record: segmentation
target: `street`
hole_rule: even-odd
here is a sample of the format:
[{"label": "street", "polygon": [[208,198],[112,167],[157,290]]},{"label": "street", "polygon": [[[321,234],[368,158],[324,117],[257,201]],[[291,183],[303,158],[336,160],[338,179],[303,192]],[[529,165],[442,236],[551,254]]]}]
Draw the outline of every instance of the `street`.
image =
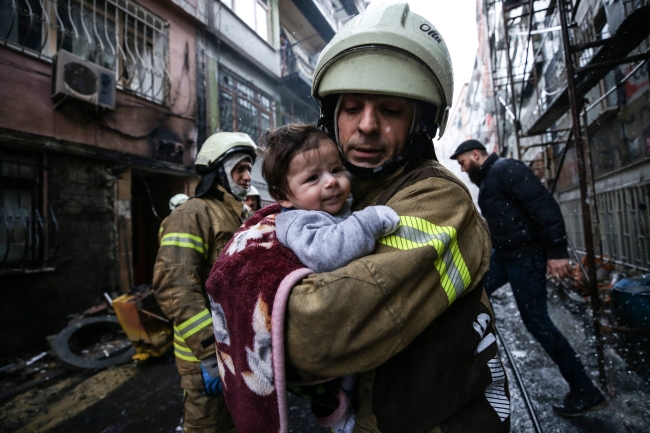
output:
[{"label": "street", "polygon": [[[58,433],[183,432],[183,424],[210,417],[210,399],[191,391],[211,387],[192,374],[201,361],[218,389],[217,366],[225,385],[233,375],[231,409],[241,405],[240,431],[268,430],[268,417],[245,418],[273,394],[285,351],[309,379],[357,370],[366,372],[352,400],[359,409],[357,431],[423,433],[503,432],[506,418],[514,433],[650,433],[650,0],[0,0],[0,330],[0,433]],[[317,424],[308,401],[288,395],[289,433],[328,432]],[[503,370],[495,354],[497,346],[509,381],[510,408]],[[546,283],[549,315],[543,309]]]},{"label": "street", "polygon": [[[4,403],[0,408],[0,430],[4,432],[43,433],[95,433],[175,432],[180,424],[182,409],[182,393],[178,385],[179,379],[171,351],[166,356],[141,363],[130,363],[98,372],[76,372],[45,386],[25,392]],[[494,293],[492,300],[500,332],[514,357],[542,431],[546,433],[602,433],[645,432],[650,428],[650,388],[647,382],[625,364],[624,360],[611,348],[606,350],[607,359],[611,366],[609,380],[616,393],[614,398],[608,397],[609,405],[607,409],[574,419],[565,419],[558,416],[551,410],[551,404],[558,404],[568,389],[551,360],[523,327],[508,284]],[[579,300],[560,300],[557,289],[549,288],[549,311],[553,320],[576,349],[594,381],[598,380],[595,354],[589,322],[582,315],[585,311]],[[501,355],[509,377],[512,402],[512,433],[535,432],[532,419],[527,409],[510,363],[501,346]],[[327,432],[315,424],[307,403],[291,395],[289,396],[290,433]],[[567,310],[566,305],[572,306],[573,312]]]}]

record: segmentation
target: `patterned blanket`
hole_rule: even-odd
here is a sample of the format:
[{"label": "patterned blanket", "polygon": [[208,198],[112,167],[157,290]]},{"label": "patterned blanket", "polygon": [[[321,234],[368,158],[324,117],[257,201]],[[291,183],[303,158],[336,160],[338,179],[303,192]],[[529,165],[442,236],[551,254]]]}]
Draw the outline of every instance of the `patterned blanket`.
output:
[{"label": "patterned blanket", "polygon": [[285,370],[284,353],[284,316],[286,303],[292,287],[303,278],[313,272],[302,264],[293,252],[279,243],[275,235],[275,217],[281,210],[280,205],[271,205],[260,210],[246,221],[223,250],[220,257],[215,263],[206,284],[211,306],[218,362],[226,403],[239,433],[279,432],[284,433],[288,432],[286,392],[287,380],[298,383],[305,382],[295,371]]}]

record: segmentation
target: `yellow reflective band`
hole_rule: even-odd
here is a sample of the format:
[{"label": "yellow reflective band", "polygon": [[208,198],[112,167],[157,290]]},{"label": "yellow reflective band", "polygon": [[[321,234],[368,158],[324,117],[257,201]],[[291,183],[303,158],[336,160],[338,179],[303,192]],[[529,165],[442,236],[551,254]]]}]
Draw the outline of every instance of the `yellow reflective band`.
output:
[{"label": "yellow reflective band", "polygon": [[200,362],[200,360],[194,356],[191,350],[180,345],[175,342],[174,343],[174,350],[175,356],[186,361],[191,362]]},{"label": "yellow reflective band", "polygon": [[379,239],[379,243],[402,250],[408,250],[430,246],[436,249],[438,256],[434,264],[440,275],[441,284],[447,295],[450,305],[471,284],[471,276],[458,247],[456,229],[450,226],[441,227],[420,218],[401,215],[398,230],[391,235]]},{"label": "yellow reflective band", "polygon": [[184,322],[175,328],[184,340],[205,328],[212,325],[212,319],[211,314],[209,310],[205,309],[200,312]]},{"label": "yellow reflective band", "polygon": [[188,233],[169,233],[162,237],[160,246],[175,246],[193,249],[206,256],[209,248],[208,244],[204,242],[202,238]]}]

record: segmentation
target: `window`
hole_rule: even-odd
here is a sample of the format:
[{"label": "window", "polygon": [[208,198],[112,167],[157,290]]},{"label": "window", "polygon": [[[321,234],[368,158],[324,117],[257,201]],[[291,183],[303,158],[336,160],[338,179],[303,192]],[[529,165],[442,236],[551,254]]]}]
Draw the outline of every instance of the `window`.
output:
[{"label": "window", "polygon": [[[602,246],[602,252],[605,257],[618,261],[622,264],[646,270],[650,269],[650,233],[649,229],[650,213],[648,206],[650,198],[650,184],[631,186],[597,193],[595,197],[598,209]],[[582,212],[579,198],[562,202],[560,204],[567,228],[567,233],[574,242],[576,247],[580,252],[584,252],[584,231],[582,223]]]},{"label": "window", "polygon": [[39,19],[43,14],[43,10],[40,0],[22,0],[8,4],[5,2],[0,2],[0,38],[3,38],[7,41],[35,51],[40,51],[42,47],[43,31],[43,26]]},{"label": "window", "polygon": [[117,83],[123,89],[155,102],[165,103],[171,85],[167,65],[168,42],[167,23],[140,6],[128,0],[16,0],[9,3],[0,1],[0,42],[8,46],[27,50],[43,57],[52,57],[60,48],[116,72]]},{"label": "window", "polygon": [[48,216],[42,214],[41,209],[42,184],[41,177],[41,159],[38,153],[0,148],[0,268],[21,268],[42,263],[45,248]]},{"label": "window", "polygon": [[302,100],[289,96],[288,92],[283,92],[281,100],[282,118],[282,124],[295,123],[306,123],[315,126],[319,118],[319,112],[315,104],[307,104]]},{"label": "window", "polygon": [[250,27],[261,37],[266,41],[270,41],[269,28],[270,10],[268,0],[225,0],[221,2],[232,10]]},{"label": "window", "polygon": [[275,124],[273,114],[275,107],[270,98],[251,86],[236,78],[228,72],[220,71],[219,78],[219,106],[220,130],[225,131],[234,131],[247,133],[255,142],[263,131]]}]

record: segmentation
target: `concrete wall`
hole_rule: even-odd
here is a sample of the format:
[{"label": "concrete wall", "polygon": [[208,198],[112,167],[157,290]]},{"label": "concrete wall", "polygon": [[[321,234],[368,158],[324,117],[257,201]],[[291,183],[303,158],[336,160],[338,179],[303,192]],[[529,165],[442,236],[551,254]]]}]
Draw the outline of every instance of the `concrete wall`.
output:
[{"label": "concrete wall", "polygon": [[[265,73],[278,78],[280,77],[280,64],[279,55],[275,47],[263,39],[234,13],[227,7],[222,5],[218,2],[214,2],[212,11],[213,17],[209,30],[239,54]],[[273,35],[280,32],[275,27],[272,31]],[[272,12],[275,14],[276,9],[272,7]],[[274,17],[271,22],[275,23],[277,21]],[[277,44],[275,35],[272,39]]]}]

